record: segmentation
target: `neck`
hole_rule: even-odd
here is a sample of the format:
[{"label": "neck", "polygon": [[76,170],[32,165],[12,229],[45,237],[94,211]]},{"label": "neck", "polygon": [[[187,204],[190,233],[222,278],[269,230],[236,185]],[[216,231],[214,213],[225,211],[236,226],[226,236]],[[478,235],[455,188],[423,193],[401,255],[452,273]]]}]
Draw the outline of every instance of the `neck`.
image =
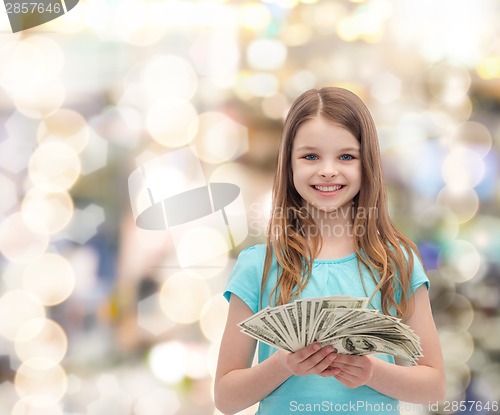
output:
[{"label": "neck", "polygon": [[316,234],[321,235],[322,241],[322,248],[317,258],[328,259],[340,258],[353,253],[353,239],[354,235],[353,226],[353,208],[349,205],[329,212],[319,210],[312,208],[310,212],[318,229]]},{"label": "neck", "polygon": [[349,227],[353,225],[354,219],[354,210],[350,204],[345,206],[329,211],[320,210],[310,206],[306,206],[313,219],[316,225],[325,232],[333,231],[329,228],[335,227],[339,228],[344,227]]}]

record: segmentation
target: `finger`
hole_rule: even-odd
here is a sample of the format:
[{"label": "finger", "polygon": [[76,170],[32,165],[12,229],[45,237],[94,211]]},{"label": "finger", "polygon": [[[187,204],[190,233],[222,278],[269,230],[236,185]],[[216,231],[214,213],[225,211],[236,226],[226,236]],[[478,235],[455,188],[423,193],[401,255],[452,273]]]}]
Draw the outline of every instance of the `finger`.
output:
[{"label": "finger", "polygon": [[348,374],[354,376],[358,376],[363,372],[363,368],[340,362],[335,361],[338,359],[334,359],[336,360],[331,363],[332,368],[337,368],[340,372]]},{"label": "finger", "polygon": [[312,356],[309,360],[310,362],[316,361],[317,355],[322,357],[307,371],[311,374],[319,374],[332,365],[336,357],[336,354],[329,350],[325,348],[324,349]]},{"label": "finger", "polygon": [[350,355],[343,354],[339,354],[335,362],[337,364],[347,366],[364,367],[365,363],[365,360],[366,356]]},{"label": "finger", "polygon": [[318,343],[313,343],[301,349],[294,353],[293,354],[294,360],[295,358],[297,362],[302,362],[308,359],[308,358],[322,349],[321,345]]},{"label": "finger", "polygon": [[337,374],[333,376],[340,382],[346,386],[350,388],[357,386],[356,378],[349,374],[343,371],[341,371]]},{"label": "finger", "polygon": [[[303,361],[299,363],[299,365],[303,371],[310,373],[317,373],[327,367],[332,363],[335,356],[333,352],[333,348],[329,346],[320,349]],[[329,355],[333,355],[333,357],[328,357]]]},{"label": "finger", "polygon": [[320,376],[325,377],[334,377],[340,374],[341,373],[340,369],[332,367],[333,366],[328,366],[326,369],[319,373]]}]

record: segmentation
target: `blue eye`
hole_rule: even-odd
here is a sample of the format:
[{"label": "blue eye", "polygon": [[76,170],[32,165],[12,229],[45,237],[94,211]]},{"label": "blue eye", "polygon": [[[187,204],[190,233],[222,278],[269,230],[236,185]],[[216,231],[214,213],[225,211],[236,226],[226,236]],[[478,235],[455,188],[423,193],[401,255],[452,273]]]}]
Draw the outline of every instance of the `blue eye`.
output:
[{"label": "blue eye", "polygon": [[317,160],[318,158],[318,156],[314,154],[308,154],[303,157],[307,160]]},{"label": "blue eye", "polygon": [[354,157],[348,154],[344,154],[340,156],[340,159],[345,161],[349,161],[353,159]]}]

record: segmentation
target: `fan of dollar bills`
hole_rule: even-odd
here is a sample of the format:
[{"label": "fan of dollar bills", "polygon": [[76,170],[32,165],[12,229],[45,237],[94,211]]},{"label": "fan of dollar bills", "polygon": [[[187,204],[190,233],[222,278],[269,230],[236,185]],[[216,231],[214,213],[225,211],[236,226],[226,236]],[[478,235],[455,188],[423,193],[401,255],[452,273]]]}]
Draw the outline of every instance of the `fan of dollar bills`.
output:
[{"label": "fan of dollar bills", "polygon": [[417,359],[423,356],[419,338],[408,325],[404,324],[398,318],[380,313],[376,310],[367,308],[368,298],[356,298],[348,296],[333,296],[319,298],[301,299],[285,305],[265,308],[238,324],[242,332],[258,340],[271,346],[289,351],[296,351],[314,342],[320,342],[323,346],[331,343],[338,353],[360,355],[376,353],[389,354],[416,364]]}]

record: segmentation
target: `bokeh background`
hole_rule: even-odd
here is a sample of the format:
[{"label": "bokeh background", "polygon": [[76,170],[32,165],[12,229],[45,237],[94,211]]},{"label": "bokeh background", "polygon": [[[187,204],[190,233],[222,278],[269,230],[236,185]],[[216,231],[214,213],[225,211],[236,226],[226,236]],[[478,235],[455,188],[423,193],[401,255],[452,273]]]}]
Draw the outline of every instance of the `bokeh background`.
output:
[{"label": "bokeh background", "polygon": [[[499,413],[500,387],[500,182],[500,3],[492,0],[359,0],[355,1],[319,0],[218,1],[83,0],[63,17],[33,29],[12,35],[6,13],[0,13],[0,413],[42,415],[122,415],[219,414],[213,404],[212,391],[218,348],[228,307],[221,294],[239,250],[264,240],[277,147],[283,119],[291,102],[306,89],[328,85],[344,86],[359,94],[370,108],[378,128],[393,220],[419,246],[432,283],[431,299],[446,362],[448,406],[406,406],[404,414],[455,413],[458,400],[480,402],[456,413],[479,414]],[[176,265],[176,251],[168,231],[143,230],[135,225],[126,181],[132,171],[149,161],[187,145],[196,148],[207,182],[230,182],[240,187],[247,215],[248,237],[214,267],[183,269]],[[170,177],[163,186],[175,185]],[[184,173],[179,159],[178,174]]]}]

